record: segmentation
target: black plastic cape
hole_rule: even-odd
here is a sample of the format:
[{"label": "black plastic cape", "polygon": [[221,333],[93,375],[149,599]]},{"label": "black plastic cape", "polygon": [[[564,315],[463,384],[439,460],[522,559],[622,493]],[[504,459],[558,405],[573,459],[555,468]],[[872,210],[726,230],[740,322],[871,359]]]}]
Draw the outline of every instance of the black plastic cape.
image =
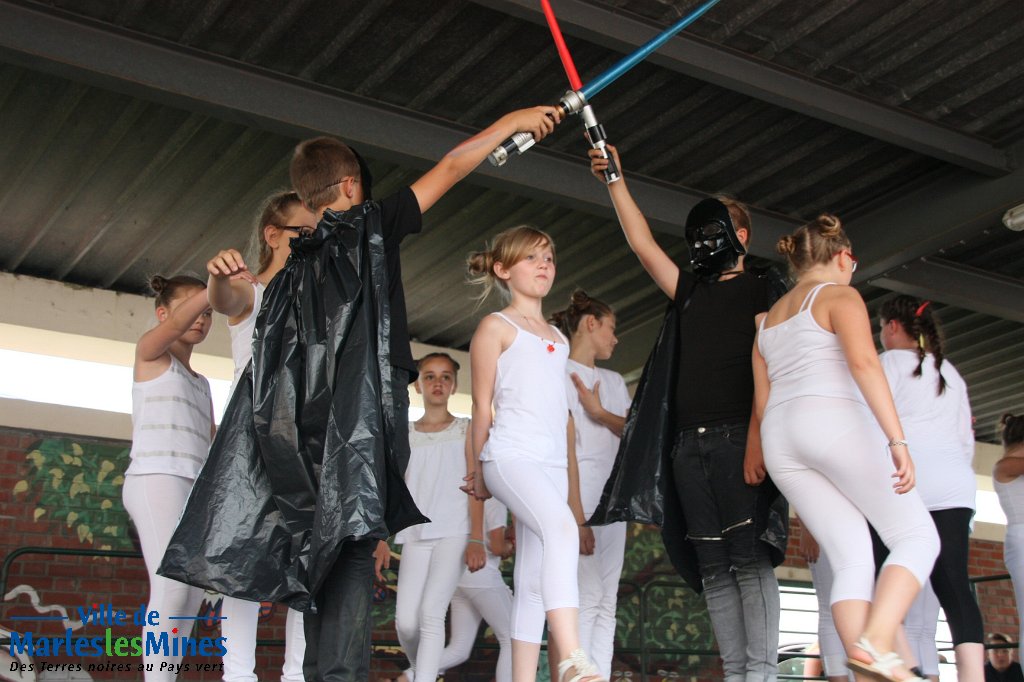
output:
[{"label": "black plastic cape", "polygon": [[[615,462],[598,506],[586,525],[604,525],[621,521],[629,521],[660,526],[667,555],[680,576],[698,593],[703,591],[694,546],[686,539],[687,524],[675,486],[671,457],[676,435],[674,399],[679,356],[679,314],[676,304],[670,303],[653,349],[647,360],[627,417]],[[755,519],[760,531],[759,539],[769,544],[773,565],[778,566],[784,559],[788,534],[788,505],[770,479],[766,478]],[[773,302],[786,293],[787,287],[781,275],[773,269],[761,270],[747,268],[748,272],[770,280]]]},{"label": "black plastic cape", "polygon": [[163,576],[241,599],[283,602],[298,610],[314,610],[315,594],[346,540],[387,537],[408,526],[429,521],[418,511],[391,451],[394,417],[389,349],[389,293],[379,205],[369,200],[344,213],[327,211],[312,235],[292,240],[290,261],[267,287],[254,331],[253,356],[231,398],[206,463],[199,476],[158,571]]}]

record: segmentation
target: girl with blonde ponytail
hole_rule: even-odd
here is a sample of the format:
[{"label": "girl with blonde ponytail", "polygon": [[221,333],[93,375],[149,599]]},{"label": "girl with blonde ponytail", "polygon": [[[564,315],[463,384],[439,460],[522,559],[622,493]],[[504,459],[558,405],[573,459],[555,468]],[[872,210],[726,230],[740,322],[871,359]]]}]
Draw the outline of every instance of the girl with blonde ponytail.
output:
[{"label": "girl with blonde ponytail", "polygon": [[[934,524],[914,487],[915,473],[904,432],[873,342],[866,305],[850,284],[857,262],[838,217],[824,214],[779,241],[776,249],[786,256],[796,282],[794,288],[758,319],[758,332],[753,354],[756,411],[760,419],[765,464],[770,475],[829,558],[834,577],[830,598],[833,618],[848,657],[848,666],[855,672],[878,679],[900,681],[916,679],[893,650],[898,629],[923,582],[928,579],[940,546]],[[869,521],[891,550],[876,585],[872,566]]]},{"label": "girl with blonde ponytail", "polygon": [[576,520],[567,502],[569,491],[568,433],[572,432],[564,384],[570,342],[558,329],[548,324],[542,311],[543,298],[550,292],[556,274],[554,244],[550,236],[530,226],[513,227],[497,235],[489,248],[471,255],[468,262],[470,281],[483,285],[485,293],[499,288],[508,306],[482,318],[470,346],[473,400],[471,434],[474,469],[467,477],[466,491],[483,500],[493,495],[508,507],[516,519],[516,563],[512,625],[512,675],[514,682],[532,682],[536,676],[545,618],[556,650],[565,657],[558,666],[559,682],[604,679],[580,645],[577,570],[579,539]]}]

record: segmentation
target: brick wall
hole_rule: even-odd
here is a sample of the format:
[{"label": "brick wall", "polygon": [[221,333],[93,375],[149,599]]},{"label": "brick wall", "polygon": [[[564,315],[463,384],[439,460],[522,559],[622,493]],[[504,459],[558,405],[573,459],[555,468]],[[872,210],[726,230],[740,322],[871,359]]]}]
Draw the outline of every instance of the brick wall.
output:
[{"label": "brick wall", "polygon": [[[35,591],[41,604],[64,606],[73,615],[77,606],[109,603],[130,613],[144,602],[149,588],[142,558],[106,558],[55,554],[62,550],[109,551],[138,551],[120,499],[120,475],[127,463],[128,443],[0,428],[0,558],[10,558],[17,547],[44,547],[43,553],[19,555],[11,560],[4,591],[26,584]],[[641,648],[639,587],[654,581],[678,582],[667,564],[657,532],[632,526],[627,547],[626,572],[619,607],[619,648],[615,661],[616,672],[639,678],[640,655],[628,651]],[[669,586],[649,591],[644,639],[651,645],[689,651],[707,650],[715,646],[701,601],[688,590]],[[393,639],[394,573],[389,574],[391,589],[378,591],[374,617],[374,653],[371,678],[394,677],[405,662]],[[720,677],[716,657],[690,653],[674,654],[654,653],[648,661],[647,672],[654,679],[682,677],[694,681]],[[1012,589],[1008,581],[980,583],[978,591],[987,630],[1017,633],[1017,619]],[[971,575],[982,576],[1004,573],[1001,543],[972,541]],[[497,650],[485,646],[476,650],[470,662],[447,676],[452,682],[490,680]],[[29,594],[20,594],[0,603],[0,627],[21,632],[28,628],[16,617],[37,615]],[[133,663],[131,672],[96,672],[94,680],[141,680],[143,675],[134,669],[141,659],[67,657],[62,655],[44,657],[49,663]],[[257,672],[261,679],[278,679],[283,648],[269,643],[258,647]],[[261,640],[284,640],[285,607],[271,607],[258,632]],[[193,669],[179,676],[183,680],[220,680],[219,672],[196,672],[195,666],[218,658],[185,657]],[[805,567],[794,548],[802,528],[795,521],[786,566]],[[36,631],[54,635],[63,632],[63,623],[32,623]],[[217,637],[216,621],[199,621],[199,635]],[[74,635],[100,636],[104,629],[90,624]],[[114,637],[136,635],[137,627],[112,628]],[[215,615],[216,595],[209,595],[206,612]]]}]

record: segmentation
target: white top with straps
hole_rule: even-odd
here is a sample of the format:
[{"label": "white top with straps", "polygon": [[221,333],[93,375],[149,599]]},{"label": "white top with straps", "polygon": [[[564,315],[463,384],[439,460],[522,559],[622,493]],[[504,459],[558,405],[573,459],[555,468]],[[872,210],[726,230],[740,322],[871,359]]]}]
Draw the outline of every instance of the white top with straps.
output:
[{"label": "white top with straps", "polygon": [[228,324],[230,338],[232,358],[234,363],[233,379],[229,393],[230,396],[242,373],[252,358],[252,338],[256,320],[262,304],[262,300],[266,287],[258,282],[253,284],[254,295],[252,308],[248,316],[234,325]]},{"label": "white top with straps", "polygon": [[404,477],[418,509],[432,522],[412,526],[398,533],[394,541],[399,544],[450,537],[466,537],[469,532],[469,510],[467,497],[459,488],[463,485],[466,474],[466,437],[469,421],[465,418],[456,418],[443,430],[436,432],[419,432],[411,422],[409,426],[410,460]]},{"label": "white top with straps", "polygon": [[482,462],[510,458],[527,458],[551,467],[567,468],[567,438],[568,408],[563,384],[569,349],[568,340],[552,326],[552,339],[544,339],[514,323],[502,313],[493,313],[516,329],[516,336],[512,343],[498,358],[493,399],[495,413],[488,439],[480,456]]},{"label": "white top with straps", "polygon": [[815,286],[808,294],[796,315],[767,329],[764,325],[765,317],[761,322],[758,337],[758,348],[766,362],[771,385],[766,410],[789,400],[802,397],[821,397],[846,399],[867,405],[851,374],[837,335],[821,327],[813,317],[812,308],[818,293],[823,287],[834,283],[826,282]]},{"label": "white top with straps", "polygon": [[1024,523],[1024,477],[1019,476],[1008,482],[1004,483],[993,479],[993,486],[1007,519],[1007,525],[1011,526]]},{"label": "white top with straps", "polygon": [[168,474],[193,479],[197,477],[207,457],[211,439],[212,413],[210,388],[207,379],[200,375],[193,375],[175,356],[171,355],[171,363],[167,370],[155,379],[133,382],[133,440],[130,454],[131,462],[125,475]]}]

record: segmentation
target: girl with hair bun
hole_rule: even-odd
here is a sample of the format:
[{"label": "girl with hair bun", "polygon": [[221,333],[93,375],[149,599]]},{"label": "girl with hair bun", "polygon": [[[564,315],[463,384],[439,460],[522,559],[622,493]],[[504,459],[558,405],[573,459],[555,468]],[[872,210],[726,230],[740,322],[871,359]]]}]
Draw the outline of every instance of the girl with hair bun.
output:
[{"label": "girl with hair bun", "polygon": [[552,287],[555,275],[555,246],[550,236],[532,227],[520,226],[498,233],[489,248],[471,255],[468,262],[470,281],[484,286],[485,294],[497,287],[509,303],[503,310],[483,317],[470,344],[473,402],[471,427],[474,469],[467,477],[467,491],[484,500],[493,493],[516,517],[516,553],[512,623],[512,674],[514,682],[532,682],[536,676],[545,618],[556,650],[567,657],[558,665],[558,682],[603,679],[580,645],[577,571],[579,544],[578,524],[567,502],[569,490],[567,442],[572,425],[563,384],[570,343],[558,329],[546,323],[541,304]]},{"label": "girl with hair bun", "polygon": [[584,525],[596,509],[616,458],[620,439],[631,400],[623,377],[616,372],[595,366],[595,362],[609,360],[618,341],[615,335],[616,320],[610,306],[577,289],[572,295],[567,308],[553,314],[551,320],[570,340],[570,353],[566,369],[566,387],[568,404],[574,427],[570,435],[573,440],[569,459],[570,506],[579,525],[580,549],[578,576],[580,599],[580,646],[592,655],[603,677],[610,678],[615,636],[618,585],[623,565],[626,536],[626,522],[620,522],[592,528]]},{"label": "girl with hair bun", "polygon": [[[931,572],[940,546],[934,524],[914,487],[915,475],[907,441],[875,348],[866,306],[857,291],[849,286],[857,263],[849,241],[837,217],[825,214],[780,240],[777,249],[786,256],[796,281],[794,288],[758,319],[758,332],[753,354],[756,412],[760,418],[765,464],[771,477],[829,558],[834,576],[830,599],[833,617],[853,672],[878,679],[899,681],[915,679],[894,651],[896,633],[918,591]],[[877,531],[891,551],[875,583],[868,523]]]},{"label": "girl with hair bun", "polygon": [[[317,220],[292,190],[273,194],[264,201],[252,235],[250,249],[257,258],[258,265],[255,274],[250,270],[239,251],[230,248],[221,251],[207,263],[209,300],[213,309],[227,317],[234,369],[232,391],[252,357],[252,336],[267,285],[284,267],[291,252],[290,243],[292,239],[313,231]],[[259,612],[262,603],[224,596],[221,607],[221,628],[229,643],[224,660],[224,679],[233,682],[256,682],[256,648]],[[287,609],[284,661],[281,682],[303,682],[302,664],[305,647],[303,616],[299,611]]]},{"label": "girl with hair bun", "polygon": [[[125,473],[123,503],[137,530],[149,578],[150,591],[146,610],[161,614],[160,625],[144,625],[142,634],[144,641],[165,631],[169,637],[174,623],[168,616],[190,616],[196,613],[203,593],[201,589],[160,576],[156,573],[195,480],[204,464],[215,429],[209,381],[189,367],[194,346],[206,339],[211,327],[211,313],[204,282],[193,277],[180,275],[170,278],[154,276],[149,284],[156,295],[155,311],[158,324],[141,336],[136,346],[133,373],[133,434],[130,465]],[[146,681],[174,681],[182,655],[162,656],[147,649],[144,655]]]},{"label": "girl with hair bun", "polygon": [[[944,359],[942,338],[930,302],[905,295],[898,295],[884,301],[879,312],[881,326],[880,339],[884,350],[881,360],[907,439],[914,446],[917,490],[934,521],[940,540],[939,557],[930,575],[930,582],[938,601],[931,600],[934,609],[913,609],[905,630],[926,674],[938,674],[934,640],[915,642],[912,633],[931,632],[937,619],[939,603],[945,611],[952,635],[958,678],[961,682],[982,682],[984,678],[984,628],[980,611],[968,576],[968,560],[970,528],[975,509],[976,487],[973,467],[974,437],[967,386],[953,365]],[[879,563],[888,555],[887,547],[875,536],[875,561]],[[930,622],[916,622],[918,614]]]},{"label": "girl with hair bun", "polygon": [[994,487],[1007,520],[1004,548],[1004,562],[1013,582],[1020,626],[1020,634],[1024,636],[1024,477],[1024,416],[1005,413],[1000,420],[1000,432],[1005,456],[995,464],[993,472]]}]

